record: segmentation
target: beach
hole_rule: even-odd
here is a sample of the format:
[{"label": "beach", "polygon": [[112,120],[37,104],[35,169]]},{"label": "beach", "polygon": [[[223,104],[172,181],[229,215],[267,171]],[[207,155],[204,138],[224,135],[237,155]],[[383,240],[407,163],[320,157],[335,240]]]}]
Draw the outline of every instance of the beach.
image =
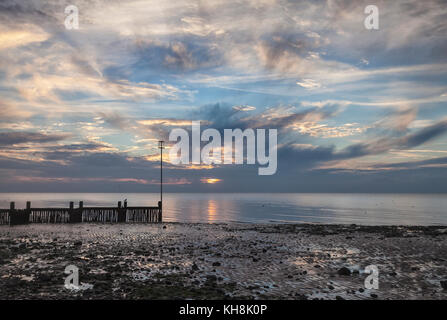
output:
[{"label": "beach", "polygon": [[[0,226],[0,299],[298,299],[447,299],[447,226],[379,226],[299,224],[197,223],[117,224],[85,224],[34,224],[14,227]],[[79,269],[79,287],[65,288],[65,268],[70,265]],[[378,289],[365,287],[365,280],[369,275],[364,269],[370,265],[378,266]]]}]

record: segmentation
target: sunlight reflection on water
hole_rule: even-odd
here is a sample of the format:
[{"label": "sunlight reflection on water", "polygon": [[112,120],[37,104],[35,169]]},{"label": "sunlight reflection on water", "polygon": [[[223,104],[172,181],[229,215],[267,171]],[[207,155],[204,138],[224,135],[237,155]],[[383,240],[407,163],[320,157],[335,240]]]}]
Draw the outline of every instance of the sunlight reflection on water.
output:
[{"label": "sunlight reflection on water", "polygon": [[[211,193],[177,194],[164,194],[163,215],[165,221],[192,222],[260,222],[267,223],[278,222],[363,224],[368,225],[447,225],[447,197],[442,194],[293,194],[243,193],[233,194],[225,193],[215,194]],[[26,201],[31,201],[33,207],[68,207],[69,201],[74,201],[76,207],[78,201],[84,201],[84,206],[116,206],[118,201],[128,200],[129,206],[155,206],[160,195],[153,193],[131,193],[127,194],[109,193],[0,193],[0,208],[8,208],[10,201],[16,201],[16,208],[25,207]]]}]

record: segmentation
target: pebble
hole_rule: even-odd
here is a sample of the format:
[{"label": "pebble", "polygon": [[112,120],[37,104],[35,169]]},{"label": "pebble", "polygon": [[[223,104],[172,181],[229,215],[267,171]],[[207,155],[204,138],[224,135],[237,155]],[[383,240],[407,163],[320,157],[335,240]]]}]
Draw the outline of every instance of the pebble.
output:
[{"label": "pebble", "polygon": [[347,276],[351,275],[351,271],[347,268],[345,267],[340,268],[337,272],[338,274],[339,275],[343,276]]}]

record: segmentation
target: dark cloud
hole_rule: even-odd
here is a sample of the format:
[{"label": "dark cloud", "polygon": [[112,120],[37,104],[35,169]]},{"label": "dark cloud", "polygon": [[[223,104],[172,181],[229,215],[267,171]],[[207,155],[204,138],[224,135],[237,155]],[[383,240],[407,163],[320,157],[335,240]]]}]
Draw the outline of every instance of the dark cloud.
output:
[{"label": "dark cloud", "polygon": [[425,128],[414,134],[412,134],[403,139],[404,147],[411,148],[420,145],[429,141],[443,134],[447,131],[447,120],[444,120],[426,128]]},{"label": "dark cloud", "polygon": [[55,11],[63,12],[64,4],[65,1],[59,3],[53,2],[53,3],[45,1],[27,1],[3,0],[0,3],[0,21],[5,25],[30,24],[35,24],[48,30],[53,30],[60,25],[55,17]]},{"label": "dark cloud", "polygon": [[346,160],[371,155],[377,155],[385,153],[392,149],[410,149],[421,145],[447,132],[447,121],[444,120],[426,128],[422,129],[415,133],[396,138],[394,137],[383,137],[374,141],[355,144],[348,146],[338,152],[334,146],[320,146],[316,147],[299,145],[295,143],[287,143],[280,147],[278,151],[278,158],[281,163],[285,163],[286,167],[295,166],[299,168],[306,167],[314,167],[324,162]]},{"label": "dark cloud", "polygon": [[243,123],[245,123],[246,127],[255,128],[270,128],[274,129],[283,130],[286,128],[295,124],[299,124],[300,122],[309,121],[317,122],[331,117],[335,115],[338,109],[334,108],[310,108],[306,110],[298,112],[287,113],[284,115],[282,115],[280,107],[278,111],[273,108],[259,115],[249,117],[242,120]]},{"label": "dark cloud", "polygon": [[260,128],[267,128],[276,129],[283,131],[288,127],[294,124],[297,124],[303,121],[319,121],[333,117],[338,112],[339,107],[335,105],[329,105],[322,108],[310,108],[300,111],[295,111],[293,107],[272,107],[260,113],[252,112],[249,113],[237,108],[233,108],[231,105],[223,103],[217,103],[204,106],[200,108],[192,113],[192,119],[197,120],[205,120],[209,123],[209,127],[217,129],[223,132],[223,129],[232,129],[237,128],[244,129],[251,128],[255,129]]},{"label": "dark cloud", "polygon": [[0,146],[7,146],[16,144],[29,143],[43,143],[60,141],[68,138],[68,134],[45,134],[33,132],[0,132]]},{"label": "dark cloud", "polygon": [[199,37],[183,36],[178,40],[172,39],[166,42],[156,43],[152,42],[138,41],[135,46],[135,53],[138,58],[138,62],[132,67],[138,70],[146,70],[150,73],[153,70],[163,70],[168,73],[181,73],[214,68],[220,66],[223,62],[223,53],[210,43],[208,38],[204,39]]},{"label": "dark cloud", "polygon": [[405,169],[409,169],[421,167],[441,167],[447,165],[447,157],[437,157],[439,158],[426,159],[428,160],[415,161],[403,162],[387,164],[387,163],[378,164],[374,164],[372,167],[379,169],[384,168]]},{"label": "dark cloud", "polygon": [[226,103],[216,103],[203,106],[191,112],[191,119],[196,120],[204,120],[210,123],[210,127],[217,129],[232,128],[238,125],[241,125],[240,118],[244,113],[239,110],[232,108],[232,106]]},{"label": "dark cloud", "polygon": [[45,151],[41,152],[33,152],[33,155],[37,155],[44,159],[49,160],[71,160],[75,157],[81,154],[90,153],[100,153],[105,151],[103,150],[111,147],[105,144],[97,143],[80,143],[78,144],[73,144],[58,146],[52,146],[44,147]]},{"label": "dark cloud", "polygon": [[382,137],[371,142],[355,144],[348,147],[337,153],[337,156],[342,159],[365,156],[366,155],[380,154],[388,151],[391,149],[410,149],[421,145],[444,134],[447,130],[447,120],[443,120],[435,124],[422,129],[415,133],[405,135],[401,137]]},{"label": "dark cloud", "polygon": [[261,40],[261,47],[263,55],[263,62],[266,68],[270,69],[274,68],[278,68],[284,71],[288,71],[292,67],[302,58],[305,58],[309,52],[318,48],[320,44],[318,38],[307,37],[303,34],[299,35],[295,34],[291,35],[282,33],[269,35],[268,40]]}]

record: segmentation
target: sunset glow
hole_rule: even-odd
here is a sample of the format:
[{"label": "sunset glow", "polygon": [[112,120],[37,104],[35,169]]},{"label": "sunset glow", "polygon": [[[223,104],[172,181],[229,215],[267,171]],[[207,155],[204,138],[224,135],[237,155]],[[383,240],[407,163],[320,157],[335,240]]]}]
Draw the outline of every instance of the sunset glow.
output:
[{"label": "sunset glow", "polygon": [[[446,21],[447,7],[442,0],[389,1],[384,7],[379,30],[364,28],[365,4],[360,1],[199,1],[193,5],[187,0],[171,1],[139,0],[117,1],[87,0],[79,9],[79,29],[66,29],[64,6],[57,1],[27,1],[5,0],[0,3],[0,192],[106,192],[157,192],[160,178],[160,153],[156,143],[164,139],[163,164],[166,192],[203,192],[212,185],[215,191],[238,192],[446,192],[447,158],[447,89]],[[195,150],[188,153],[190,164],[170,162],[169,152],[176,143],[169,140],[170,133],[178,128],[190,131],[194,121],[200,121],[202,131],[215,128],[224,141],[225,130],[245,129],[277,131],[277,169],[268,180],[261,178],[253,165],[192,161]],[[220,159],[220,155],[212,153],[211,160]]]},{"label": "sunset glow", "polygon": [[211,184],[215,184],[222,181],[220,180],[222,179],[214,178],[202,178],[201,181],[202,183]]}]

